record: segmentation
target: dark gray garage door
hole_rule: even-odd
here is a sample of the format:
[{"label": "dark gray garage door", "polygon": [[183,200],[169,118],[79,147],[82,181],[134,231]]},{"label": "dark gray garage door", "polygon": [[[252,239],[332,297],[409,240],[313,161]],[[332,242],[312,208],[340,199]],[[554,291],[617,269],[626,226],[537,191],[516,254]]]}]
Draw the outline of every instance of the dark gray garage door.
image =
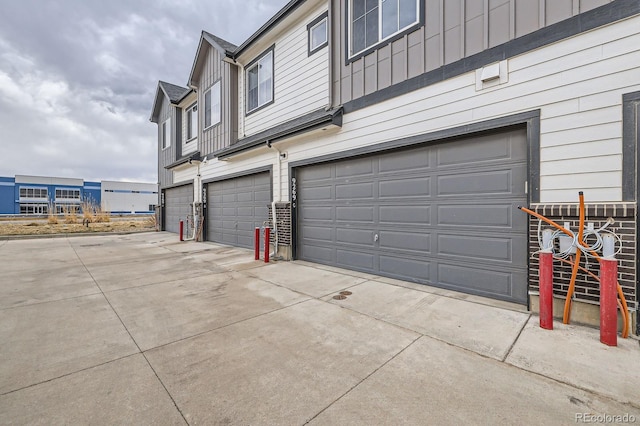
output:
[{"label": "dark gray garage door", "polygon": [[249,248],[253,247],[255,227],[261,227],[264,221],[268,220],[268,206],[271,201],[271,181],[269,172],[264,172],[208,184],[208,239],[215,242]]},{"label": "dark gray garage door", "polygon": [[182,186],[165,190],[165,230],[176,233],[179,232],[179,221],[182,220],[186,222],[187,216],[188,215],[192,214],[193,192],[193,184]]},{"label": "dark gray garage door", "polygon": [[516,208],[526,203],[525,184],[527,173],[527,147],[525,130],[515,130],[400,151],[303,167],[296,170],[298,201],[298,235],[297,258],[353,269],[521,303],[526,303],[527,233],[527,216]]}]

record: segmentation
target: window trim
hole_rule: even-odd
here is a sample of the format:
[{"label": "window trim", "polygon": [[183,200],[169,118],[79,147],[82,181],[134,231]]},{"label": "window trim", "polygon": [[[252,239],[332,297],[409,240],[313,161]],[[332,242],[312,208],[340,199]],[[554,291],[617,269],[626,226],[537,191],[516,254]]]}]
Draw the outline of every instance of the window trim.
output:
[{"label": "window trim", "polygon": [[[319,51],[325,47],[329,45],[329,27],[328,12],[324,12],[324,13],[315,19],[307,25],[308,39],[308,57]],[[326,23],[325,41],[313,49],[311,45],[312,41],[312,31],[320,25],[321,25],[323,21]]]},{"label": "window trim", "polygon": [[[245,87],[244,91],[245,101],[245,116],[248,116],[262,109],[267,107],[275,102],[275,44],[274,44],[255,58],[255,59],[245,66],[244,79]],[[272,55],[271,92],[271,100],[249,111],[248,99],[249,95],[248,76],[249,70],[255,66],[264,58],[270,54]]]},{"label": "window trim", "polygon": [[[198,135],[199,120],[198,111],[198,102],[196,101],[186,109],[186,117],[187,131],[185,137],[185,143],[189,143],[197,139]],[[192,117],[195,112],[196,122],[195,131],[193,136],[189,137],[189,130],[191,129],[190,112]]]},{"label": "window trim", "polygon": [[[169,117],[161,123],[161,150],[165,150],[171,147],[171,118]],[[168,137],[167,138],[167,134],[168,132]],[[168,131],[167,130],[168,127]]]},{"label": "window trim", "polygon": [[[204,93],[203,96],[203,102],[204,106],[203,113],[203,131],[206,131],[216,126],[222,122],[222,118],[221,83],[221,79],[217,79]],[[207,127],[206,122],[206,98],[207,94],[211,94],[213,89],[217,86],[218,88],[218,95],[217,99],[218,103],[218,115],[216,123],[213,120],[213,111],[214,109],[213,96],[211,96],[211,122]]]},{"label": "window trim", "polygon": [[[346,35],[345,40],[345,66],[389,44],[402,38],[406,35],[416,30],[425,25],[425,0],[415,0],[418,10],[418,18],[416,22],[390,35],[383,39],[380,39],[382,28],[380,21],[381,19],[381,14],[379,14],[379,24],[378,26],[379,38],[378,42],[368,47],[361,51],[354,54],[351,53],[351,10],[352,0],[345,1],[345,26],[344,30]],[[379,4],[378,6],[380,9],[382,0],[378,0]]]}]

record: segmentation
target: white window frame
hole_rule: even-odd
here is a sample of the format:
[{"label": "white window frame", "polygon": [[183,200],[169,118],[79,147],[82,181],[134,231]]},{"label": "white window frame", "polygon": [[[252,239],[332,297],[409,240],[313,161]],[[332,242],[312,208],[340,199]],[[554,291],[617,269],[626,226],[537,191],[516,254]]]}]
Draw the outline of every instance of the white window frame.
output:
[{"label": "white window frame", "polygon": [[186,142],[188,143],[197,138],[198,134],[198,104],[196,103],[187,108],[186,113],[187,127]]},{"label": "white window frame", "polygon": [[[204,118],[204,131],[220,123],[221,121],[221,81],[219,80],[211,86],[204,94],[204,110],[203,114]],[[209,117],[210,122],[207,124],[207,112],[208,108],[210,112]]]},{"label": "white window frame", "polygon": [[[314,21],[308,26],[308,57],[320,50],[324,47],[328,45],[328,15],[326,12]],[[324,40],[314,46],[313,44],[314,40],[314,31],[318,29],[318,28],[324,24]]]},{"label": "white window frame", "polygon": [[167,118],[161,125],[161,138],[162,148],[163,150],[169,148],[171,145],[171,118]]},{"label": "white window frame", "polygon": [[398,13],[398,30],[384,37],[383,36],[383,15],[382,17],[383,3],[390,1],[394,1],[398,2],[401,0],[378,0],[378,38],[376,42],[358,51],[353,51],[353,26],[354,22],[353,17],[353,0],[348,0],[348,44],[349,58],[352,58],[374,47],[387,40],[392,38],[417,24],[421,22],[421,0],[415,0],[416,14],[416,19],[415,21],[400,28],[399,25],[400,13]]},{"label": "white window frame", "polygon": [[[245,77],[246,87],[245,93],[246,99],[246,114],[248,115],[256,111],[273,103],[274,99],[275,66],[275,57],[274,53],[275,49],[273,45],[272,47],[260,56],[246,67]],[[271,63],[270,78],[270,90],[268,94],[268,98],[265,98],[263,102],[260,102],[260,88],[261,86],[260,81],[261,77],[260,70],[266,58],[270,58]],[[258,66],[257,85],[257,104],[251,109],[249,91],[252,89],[249,86],[249,73]]]}]

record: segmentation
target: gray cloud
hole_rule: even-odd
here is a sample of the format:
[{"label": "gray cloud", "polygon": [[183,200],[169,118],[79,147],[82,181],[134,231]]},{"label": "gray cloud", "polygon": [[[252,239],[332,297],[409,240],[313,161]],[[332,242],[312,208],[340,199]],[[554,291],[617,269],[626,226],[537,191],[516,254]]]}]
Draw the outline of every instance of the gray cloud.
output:
[{"label": "gray cloud", "polygon": [[158,79],[182,85],[186,84],[201,32],[203,28],[235,44],[241,43],[286,4],[286,0],[267,0],[244,2],[229,0],[134,0],[75,0],[57,1],[23,0],[4,4],[0,20],[0,175],[28,174],[83,178],[87,180],[121,180],[156,181],[156,127],[148,121]]}]

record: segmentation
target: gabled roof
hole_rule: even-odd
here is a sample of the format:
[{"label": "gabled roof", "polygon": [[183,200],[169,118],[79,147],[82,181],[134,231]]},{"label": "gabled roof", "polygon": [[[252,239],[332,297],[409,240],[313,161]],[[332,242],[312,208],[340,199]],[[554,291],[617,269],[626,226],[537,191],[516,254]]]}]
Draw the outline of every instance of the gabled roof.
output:
[{"label": "gabled roof", "polygon": [[201,36],[190,74],[189,76],[188,83],[190,86],[194,86],[195,75],[202,65],[204,61],[204,54],[206,53],[206,49],[202,49],[205,42],[217,50],[224,57],[233,57],[233,52],[237,47],[233,44],[214,35],[208,32],[203,30]]},{"label": "gabled roof", "polygon": [[150,118],[150,121],[157,123],[157,116],[161,106],[161,101],[163,96],[167,98],[171,104],[177,104],[192,91],[192,89],[179,86],[163,81],[159,81],[158,84]]}]

